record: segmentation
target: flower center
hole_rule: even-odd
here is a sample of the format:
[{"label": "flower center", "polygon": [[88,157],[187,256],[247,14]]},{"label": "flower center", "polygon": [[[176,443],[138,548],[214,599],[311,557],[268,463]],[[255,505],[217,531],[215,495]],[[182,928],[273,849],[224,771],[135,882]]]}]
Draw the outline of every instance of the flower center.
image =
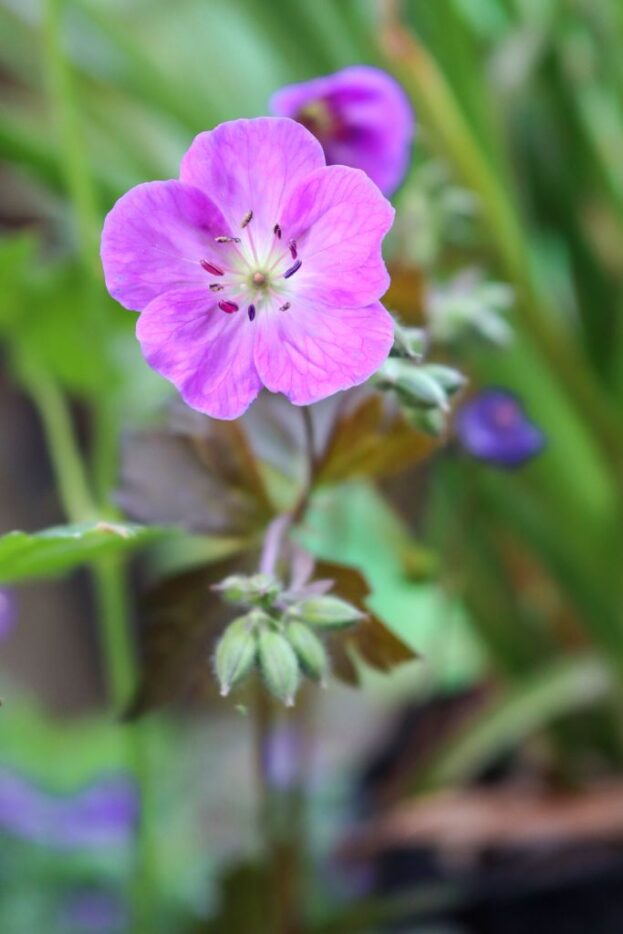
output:
[{"label": "flower center", "polygon": [[492,412],[492,421],[497,428],[504,429],[514,426],[519,421],[519,415],[517,407],[512,401],[499,401],[494,408]]},{"label": "flower center", "polygon": [[226,314],[233,314],[246,306],[249,321],[253,322],[258,314],[276,307],[280,311],[288,311],[292,306],[291,299],[293,291],[290,281],[304,264],[298,253],[298,245],[295,239],[282,240],[283,234],[280,224],[276,222],[257,242],[254,236],[254,212],[250,209],[241,221],[241,237],[223,235],[213,238],[218,250],[218,258],[200,259],[200,265],[209,278],[207,288],[211,293],[219,292],[217,307]]}]

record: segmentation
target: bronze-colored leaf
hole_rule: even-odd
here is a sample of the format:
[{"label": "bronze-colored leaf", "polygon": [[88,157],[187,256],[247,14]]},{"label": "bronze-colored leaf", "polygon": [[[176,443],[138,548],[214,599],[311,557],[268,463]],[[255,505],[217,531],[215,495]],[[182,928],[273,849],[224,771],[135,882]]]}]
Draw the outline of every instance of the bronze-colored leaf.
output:
[{"label": "bronze-colored leaf", "polygon": [[127,437],[122,447],[121,481],[116,500],[127,515],[149,524],[178,525],[192,532],[224,536],[247,535],[263,527],[275,513],[267,492],[252,448],[240,422],[217,421],[188,410],[174,409],[169,428],[139,432]]},{"label": "bronze-colored leaf", "polygon": [[165,579],[147,594],[142,605],[144,623],[141,635],[142,655],[140,683],[135,697],[125,715],[130,719],[165,704],[182,699],[209,699],[217,696],[218,690],[212,671],[212,654],[215,643],[223,628],[233,615],[233,608],[225,604],[218,593],[212,590],[212,585],[232,573],[250,571],[258,558],[254,553],[246,553]]},{"label": "bronze-colored leaf", "polygon": [[400,664],[417,658],[417,654],[387,627],[383,621],[366,606],[366,599],[371,590],[363,574],[355,568],[329,562],[320,561],[316,563],[315,578],[334,580],[333,593],[351,603],[367,614],[367,618],[353,628],[334,633],[328,643],[333,672],[343,681],[352,685],[359,684],[359,675],[353,656],[367,663],[370,667],[386,672]]},{"label": "bronze-colored leaf", "polygon": [[409,266],[399,263],[394,263],[390,265],[391,284],[383,300],[387,307],[398,312],[399,320],[406,325],[421,326],[425,323],[424,305],[426,284],[421,270],[414,266]]},{"label": "bronze-colored leaf", "polygon": [[439,441],[413,429],[396,406],[386,397],[376,392],[367,390],[344,397],[344,402],[333,424],[317,473],[317,482],[334,483],[359,477],[378,477],[398,472],[427,458],[439,445]]}]

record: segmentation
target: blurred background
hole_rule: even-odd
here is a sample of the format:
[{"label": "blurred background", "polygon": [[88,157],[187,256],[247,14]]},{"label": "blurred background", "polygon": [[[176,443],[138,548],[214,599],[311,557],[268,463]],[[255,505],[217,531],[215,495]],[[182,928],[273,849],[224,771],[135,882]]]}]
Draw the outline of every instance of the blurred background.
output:
[{"label": "blurred background", "polygon": [[[33,533],[71,523],[71,531],[0,538],[0,930],[8,932],[251,931],[262,877],[248,860],[257,848],[248,711],[210,696],[120,722],[137,683],[132,654],[142,631],[142,594],[163,574],[231,554],[232,540],[164,536],[121,524],[120,438],[158,423],[173,391],[144,364],[134,337],[134,318],[105,295],[97,248],[104,214],[124,191],[141,181],[173,177],[193,135],[226,119],[264,114],[276,89],[357,63],[377,65],[397,76],[410,98],[419,124],[410,172],[395,198],[397,222],[386,244],[393,284],[385,302],[405,323],[428,328],[432,358],[455,365],[470,377],[458,411],[490,386],[510,390],[545,438],[545,448],[514,470],[472,453],[466,432],[451,428],[441,445],[369,468],[317,494],[303,538],[317,556],[359,567],[373,588],[370,603],[392,632],[421,656],[387,674],[365,669],[359,691],[335,681],[316,703],[307,777],[308,930],[328,932],[618,932],[623,931],[623,326],[623,7],[618,0],[327,0],[314,4],[298,0],[0,0],[0,298],[2,453],[0,460],[0,531]],[[149,668],[151,697],[171,699],[156,670]]]}]

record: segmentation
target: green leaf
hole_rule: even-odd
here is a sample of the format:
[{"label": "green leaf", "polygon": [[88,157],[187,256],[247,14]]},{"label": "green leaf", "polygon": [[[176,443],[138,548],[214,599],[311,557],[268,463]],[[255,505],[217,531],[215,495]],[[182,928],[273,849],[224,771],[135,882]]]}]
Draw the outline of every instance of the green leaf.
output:
[{"label": "green leaf", "polygon": [[45,577],[64,573],[91,561],[141,546],[165,534],[165,529],[122,523],[102,521],[55,527],[36,533],[14,531],[0,537],[0,583],[10,583],[27,578]]},{"label": "green leaf", "polygon": [[423,780],[427,786],[453,784],[467,780],[502,753],[512,748],[537,731],[544,728],[558,718],[602,701],[610,695],[615,681],[606,663],[598,657],[587,655],[569,659],[558,660],[513,686],[503,697],[495,696],[486,708],[478,712],[470,724],[460,723],[458,734],[451,735],[426,770]]}]

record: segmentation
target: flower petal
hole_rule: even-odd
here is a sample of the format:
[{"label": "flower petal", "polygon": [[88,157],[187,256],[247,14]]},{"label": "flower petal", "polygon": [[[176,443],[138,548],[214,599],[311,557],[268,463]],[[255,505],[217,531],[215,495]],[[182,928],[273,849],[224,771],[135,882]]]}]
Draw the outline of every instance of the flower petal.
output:
[{"label": "flower petal", "polygon": [[175,385],[188,405],[215,418],[234,419],[242,414],[259,393],[262,384],[257,373],[253,357],[254,327],[243,313],[226,314],[219,309],[211,295],[204,290],[184,291],[165,293],[150,303],[140,316],[137,323],[137,336],[148,364]]},{"label": "flower petal", "polygon": [[226,221],[214,203],[200,190],[173,180],[149,182],[136,186],[119,199],[106,217],[102,236],[101,255],[108,292],[126,308],[139,311],[164,291],[186,287],[194,288],[207,283],[206,274],[199,264],[200,259],[219,261],[219,254],[213,237],[228,232]]},{"label": "flower petal", "polygon": [[289,311],[270,310],[260,318],[257,331],[254,357],[258,373],[265,386],[271,391],[284,393],[294,404],[301,405],[314,403],[340,390],[348,389],[365,381],[378,369],[389,353],[393,342],[393,319],[379,302],[360,308],[329,309],[306,300],[298,299]]},{"label": "flower petal", "polygon": [[370,304],[380,298],[389,287],[389,278],[381,253],[381,241],[393,223],[394,209],[364,172],[342,166],[333,166],[318,170],[300,183],[292,193],[284,210],[282,224],[284,239],[296,239],[302,266],[293,285],[315,301],[346,307],[354,307]]},{"label": "flower petal", "polygon": [[310,172],[326,164],[322,148],[312,134],[294,121],[284,118],[264,117],[251,120],[237,120],[223,123],[211,131],[198,134],[182,161],[179,179],[201,189],[220,206],[233,228],[239,227],[247,212],[254,211],[253,227],[260,226],[265,234],[281,221],[282,207],[293,187]]}]

